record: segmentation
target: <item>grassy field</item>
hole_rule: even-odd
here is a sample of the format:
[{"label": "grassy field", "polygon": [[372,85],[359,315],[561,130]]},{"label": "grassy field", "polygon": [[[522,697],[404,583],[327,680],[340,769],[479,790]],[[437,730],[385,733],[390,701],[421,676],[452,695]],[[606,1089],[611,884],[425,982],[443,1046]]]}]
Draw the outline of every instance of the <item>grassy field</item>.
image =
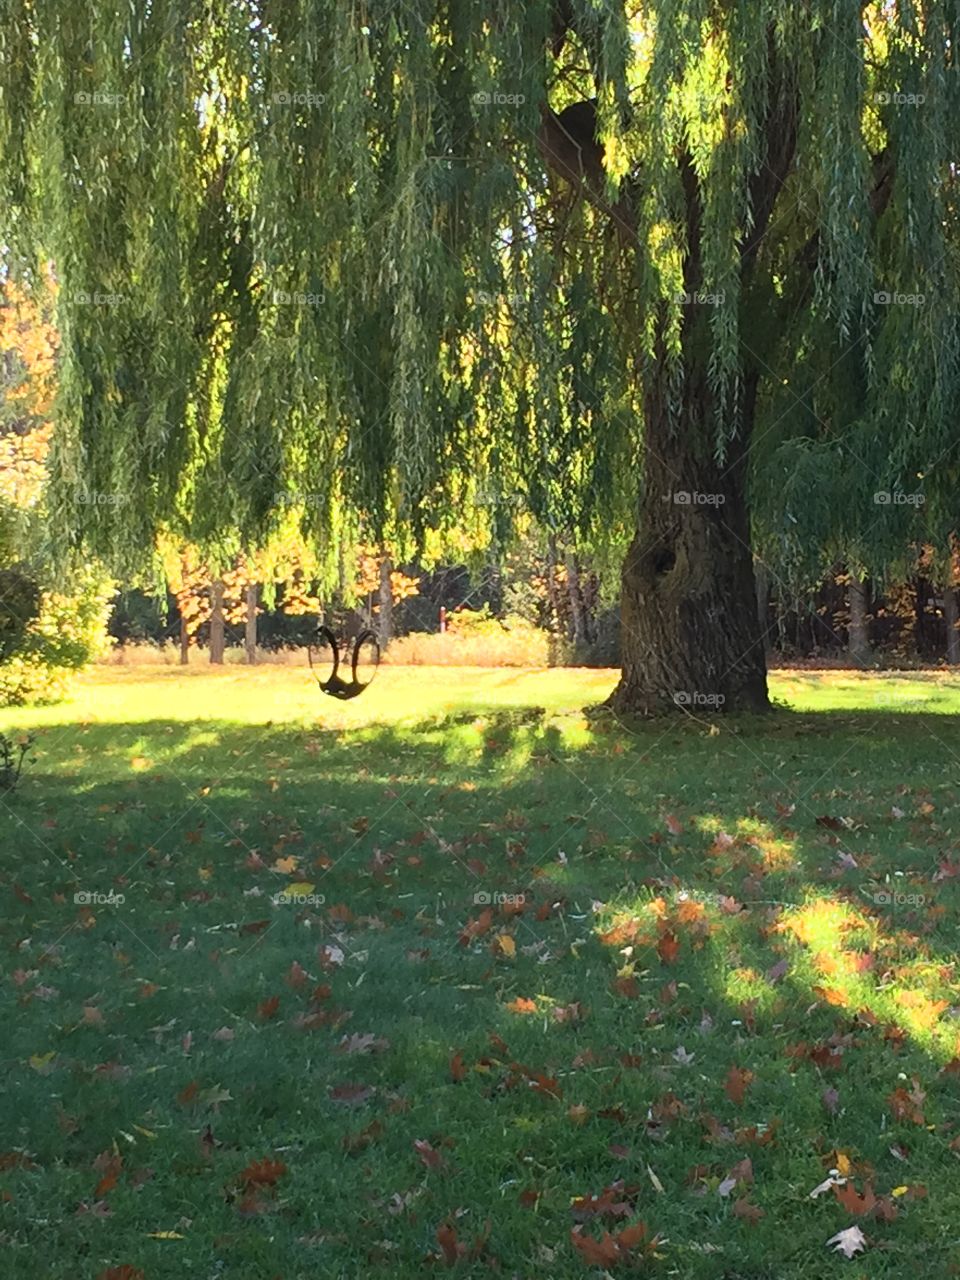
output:
[{"label": "grassy field", "polygon": [[[771,719],[626,725],[581,710],[611,690],[611,671],[384,668],[365,697],[344,706],[323,698],[302,669],[99,669],[63,707],[0,712],[0,732],[38,734],[18,792],[0,801],[0,963],[5,1079],[0,1105],[0,1272],[5,1280],[300,1280],[452,1274],[547,1279],[641,1273],[707,1280],[798,1280],[960,1275],[960,1014],[956,962],[960,864],[960,684],[948,677],[779,672],[770,681],[781,708]],[[838,1233],[859,1250],[851,1261],[826,1243]]]}]

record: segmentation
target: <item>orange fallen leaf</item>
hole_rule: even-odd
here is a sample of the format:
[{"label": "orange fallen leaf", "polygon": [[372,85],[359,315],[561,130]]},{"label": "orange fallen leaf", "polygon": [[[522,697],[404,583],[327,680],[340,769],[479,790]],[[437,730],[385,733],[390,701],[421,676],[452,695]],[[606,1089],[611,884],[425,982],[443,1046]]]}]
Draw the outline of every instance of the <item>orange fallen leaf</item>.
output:
[{"label": "orange fallen leaf", "polygon": [[657,946],[657,951],[662,963],[671,964],[676,960],[680,948],[678,939],[672,931],[667,930],[661,934]]},{"label": "orange fallen leaf", "polygon": [[523,997],[516,997],[513,1001],[507,1004],[506,1008],[512,1012],[522,1014],[536,1014],[536,1004],[533,1000]]}]

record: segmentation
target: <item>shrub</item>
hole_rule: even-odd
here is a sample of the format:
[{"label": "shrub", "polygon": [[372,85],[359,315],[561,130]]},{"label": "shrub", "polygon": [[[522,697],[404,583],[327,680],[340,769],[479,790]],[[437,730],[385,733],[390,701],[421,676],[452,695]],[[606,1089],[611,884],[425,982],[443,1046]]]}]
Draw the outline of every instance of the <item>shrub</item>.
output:
[{"label": "shrub", "polygon": [[41,601],[41,592],[38,584],[19,567],[0,568],[0,662],[18,652],[24,645],[30,625],[38,618]]},{"label": "shrub", "polygon": [[33,739],[29,736],[15,743],[4,735],[0,733],[0,794],[13,791],[18,784],[24,761],[31,746]]},{"label": "shrub", "polygon": [[39,602],[37,614],[28,624],[14,651],[0,662],[0,706],[59,701],[67,692],[70,675],[101,655],[110,644],[106,628],[113,588],[98,570],[88,566],[71,573],[58,588],[42,589],[38,583]]}]

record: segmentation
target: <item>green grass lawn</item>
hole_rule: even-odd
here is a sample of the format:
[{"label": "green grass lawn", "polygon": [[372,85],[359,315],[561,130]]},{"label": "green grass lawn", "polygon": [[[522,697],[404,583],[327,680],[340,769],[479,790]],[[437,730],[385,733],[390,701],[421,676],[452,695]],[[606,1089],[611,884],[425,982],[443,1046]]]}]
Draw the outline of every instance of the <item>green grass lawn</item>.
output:
[{"label": "green grass lawn", "polygon": [[[384,668],[368,694],[349,705],[322,698],[303,669],[103,669],[88,676],[69,705],[0,712],[0,731],[39,735],[18,791],[0,802],[4,1083],[0,1105],[0,1272],[5,1280],[305,1280],[430,1274],[572,1277],[639,1273],[707,1280],[779,1280],[960,1275],[960,1010],[956,966],[960,863],[960,683],[947,677],[778,672],[770,682],[782,708],[767,721],[685,720],[631,727],[581,710],[607,695],[613,672]],[[826,1242],[851,1226],[863,1232],[865,1250],[849,1261]],[[810,1197],[834,1168],[847,1182]]]}]

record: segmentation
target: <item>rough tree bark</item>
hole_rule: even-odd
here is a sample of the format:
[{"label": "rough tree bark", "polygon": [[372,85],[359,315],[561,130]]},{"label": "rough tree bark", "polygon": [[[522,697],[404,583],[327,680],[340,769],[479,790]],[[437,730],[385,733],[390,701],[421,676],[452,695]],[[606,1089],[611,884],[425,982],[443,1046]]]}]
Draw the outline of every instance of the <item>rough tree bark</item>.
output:
[{"label": "rough tree bark", "polygon": [[[671,431],[657,385],[647,395],[643,481],[639,523],[622,571],[621,634],[622,678],[610,701],[617,711],[653,715],[681,706],[711,710],[766,710],[768,706],[763,641],[758,617],[745,489],[748,427],[746,420],[728,467],[718,465],[708,444],[695,444],[709,438],[702,430]],[[704,384],[688,380],[688,412],[706,426],[706,415],[713,412]]]},{"label": "rough tree bark", "polygon": [[210,650],[210,663],[220,665],[224,664],[225,648],[225,629],[223,608],[224,586],[223,581],[217,580],[211,586],[211,603],[210,632],[209,646]]},{"label": "rough tree bark", "polygon": [[258,584],[247,584],[245,591],[245,602],[246,606],[245,623],[245,650],[246,662],[250,665],[256,664],[257,658],[257,622]]},{"label": "rough tree bark", "polygon": [[851,659],[862,664],[869,662],[871,656],[868,629],[868,589],[866,581],[860,579],[851,573],[848,591],[849,624],[848,629],[848,654]]}]

